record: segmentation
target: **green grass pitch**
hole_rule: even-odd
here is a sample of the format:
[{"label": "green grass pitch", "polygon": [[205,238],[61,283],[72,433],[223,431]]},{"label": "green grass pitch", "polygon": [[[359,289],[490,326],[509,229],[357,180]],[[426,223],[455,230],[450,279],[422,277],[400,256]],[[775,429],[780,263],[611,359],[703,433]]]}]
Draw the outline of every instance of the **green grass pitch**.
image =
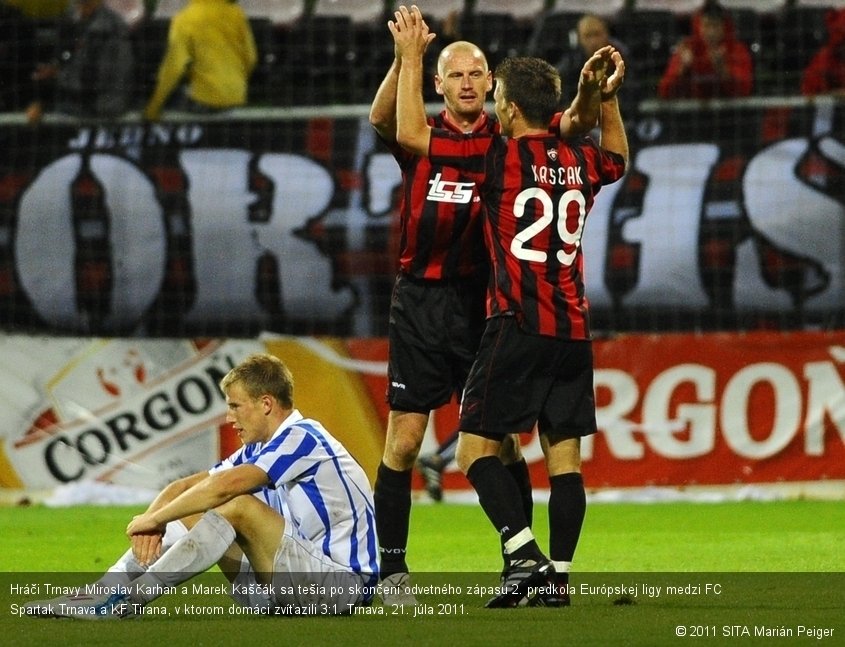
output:
[{"label": "green grass pitch", "polygon": [[[272,618],[217,616],[210,611],[231,605],[227,597],[189,593],[166,596],[156,604],[169,610],[167,616],[112,622],[34,619],[14,616],[16,605],[42,596],[25,595],[18,586],[40,578],[97,575],[128,547],[122,531],[137,508],[83,506],[57,509],[39,507],[0,508],[0,645],[21,645],[293,645],[525,645],[845,645],[845,506],[840,502],[794,501],[789,502],[702,504],[596,504],[589,506],[571,581],[576,590],[570,609],[484,610],[485,596],[473,593],[471,586],[495,586],[501,565],[496,538],[479,507],[468,505],[416,505],[413,510],[409,561],[419,583],[455,584],[457,595],[419,597],[424,604],[402,616],[387,608],[386,614],[348,617]],[[546,508],[538,503],[535,510],[535,531],[542,546],[547,542]],[[189,605],[201,610],[196,616],[174,615],[173,609]],[[221,584],[223,576],[212,572],[203,581]]]}]

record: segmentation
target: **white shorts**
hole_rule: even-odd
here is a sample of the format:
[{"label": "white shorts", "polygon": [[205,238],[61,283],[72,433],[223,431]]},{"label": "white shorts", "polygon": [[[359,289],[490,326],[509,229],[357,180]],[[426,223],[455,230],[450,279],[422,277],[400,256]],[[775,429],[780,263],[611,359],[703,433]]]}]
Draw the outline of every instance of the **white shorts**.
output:
[{"label": "white shorts", "polygon": [[290,533],[287,525],[283,539],[275,557],[271,596],[254,585],[257,581],[254,572],[246,557],[242,559],[240,571],[233,582],[232,597],[241,605],[260,608],[269,607],[272,613],[279,615],[333,615],[351,613],[353,607],[370,603],[374,592],[371,587],[366,587],[366,577],[352,571],[348,567],[336,563],[323,553],[321,549],[310,540]]}]

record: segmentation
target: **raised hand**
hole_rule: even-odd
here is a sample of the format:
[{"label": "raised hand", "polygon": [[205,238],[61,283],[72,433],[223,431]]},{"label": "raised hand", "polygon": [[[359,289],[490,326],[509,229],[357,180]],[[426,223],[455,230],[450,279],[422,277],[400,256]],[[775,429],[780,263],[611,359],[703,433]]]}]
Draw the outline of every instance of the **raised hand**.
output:
[{"label": "raised hand", "polygon": [[603,87],[611,64],[612,56],[616,51],[614,47],[608,45],[599,49],[587,60],[582,68],[579,83],[580,87],[589,94],[599,92]]},{"label": "raised hand", "polygon": [[396,57],[400,59],[404,56],[417,55],[421,58],[429,44],[434,40],[436,34],[430,32],[429,27],[425,22],[418,7],[413,4],[410,9],[403,5],[394,13],[395,20],[388,22],[388,27],[394,39],[394,49]]},{"label": "raised hand", "polygon": [[618,51],[614,51],[611,55],[613,73],[609,76],[605,78],[601,88],[601,95],[602,101],[610,100],[615,97],[624,80],[625,72],[625,63],[621,55]]}]

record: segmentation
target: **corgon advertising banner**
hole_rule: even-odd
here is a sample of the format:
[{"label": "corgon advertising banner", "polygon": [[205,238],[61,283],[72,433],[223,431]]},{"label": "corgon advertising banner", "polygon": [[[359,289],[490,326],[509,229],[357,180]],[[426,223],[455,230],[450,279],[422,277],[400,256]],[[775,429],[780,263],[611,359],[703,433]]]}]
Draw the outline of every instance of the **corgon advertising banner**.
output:
[{"label": "corgon advertising banner", "polygon": [[189,340],[134,341],[117,339],[49,338],[7,336],[0,339],[0,415],[3,421],[0,445],[0,487],[41,490],[64,484],[93,481],[157,489],[178,478],[207,469],[231,450],[233,433],[227,433],[225,422],[226,404],[217,382],[249,353],[264,350],[259,343],[251,341]]},{"label": "corgon advertising banner", "polygon": [[585,479],[591,486],[694,485],[809,481],[845,478],[845,332],[831,333],[776,333],[627,336],[595,343],[597,418],[600,433],[583,443]]},{"label": "corgon advertising banner", "polygon": [[[0,340],[0,413],[4,422],[0,435],[0,487],[42,489],[64,484],[97,481],[157,489],[174,478],[203,470],[235,449],[238,441],[225,426],[225,401],[216,384],[226,371],[251,352],[268,351],[284,359],[295,378],[295,404],[304,415],[318,419],[345,444],[373,480],[382,453],[387,416],[385,399],[387,342],[384,338],[330,338],[267,336],[255,341],[205,340],[44,339],[18,336]],[[825,333],[788,333],[628,335],[594,341],[598,433],[582,442],[584,480],[589,489],[658,486],[677,487],[845,480],[845,332]],[[434,414],[425,442],[425,451],[447,438],[457,427],[458,405],[454,402]],[[524,433],[522,446],[536,487],[546,487],[545,473],[537,433]],[[469,489],[467,481],[452,464],[443,478],[446,489]]]},{"label": "corgon advertising banner", "polygon": [[[58,119],[36,128],[0,119],[0,326],[82,335],[243,336],[264,331],[364,337],[385,335],[391,282],[396,266],[396,213],[401,178],[397,163],[371,129],[362,106],[349,106],[322,117],[310,111],[243,109],[221,118],[176,117],[160,123],[81,124]],[[774,321],[796,324],[842,321],[845,305],[845,122],[845,104],[823,99],[758,99],[697,104],[652,102],[627,119],[632,161],[626,178],[601,190],[585,225],[586,282],[596,329],[635,330],[752,329]],[[429,200],[452,199],[457,188],[432,185]]]}]

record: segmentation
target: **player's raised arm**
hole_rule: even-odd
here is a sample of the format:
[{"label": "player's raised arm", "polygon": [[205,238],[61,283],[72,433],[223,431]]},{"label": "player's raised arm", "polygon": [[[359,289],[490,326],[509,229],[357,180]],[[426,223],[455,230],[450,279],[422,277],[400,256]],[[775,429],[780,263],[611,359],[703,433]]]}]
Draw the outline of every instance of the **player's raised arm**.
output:
[{"label": "player's raised arm", "polygon": [[[614,95],[624,76],[624,63],[618,51],[613,46],[606,46],[599,49],[585,62],[580,75],[576,95],[568,108],[562,113],[559,130],[560,137],[568,137],[582,135],[591,131],[598,123],[601,111],[601,101],[605,100],[605,89],[609,81],[613,78]],[[610,68],[615,68],[613,74],[609,76]]]},{"label": "player's raised arm", "polygon": [[627,168],[629,161],[629,147],[626,133],[620,111],[617,96],[614,94],[611,98],[601,103],[601,137],[600,142],[603,149],[617,153],[623,157]]},{"label": "player's raised arm", "polygon": [[394,59],[389,69],[378,88],[369,113],[369,122],[385,141],[396,141],[396,98],[400,64],[400,59],[394,47]]},{"label": "player's raised arm", "polygon": [[389,23],[400,62],[397,92],[397,140],[399,144],[412,153],[423,156],[428,156],[431,128],[427,125],[422,90],[423,56],[428,44],[434,39],[434,34],[430,34],[417,6],[412,4],[410,10],[403,5],[396,13],[396,20]]},{"label": "player's raised arm", "polygon": [[396,135],[396,97],[400,63],[399,59],[395,58],[390,68],[378,88],[369,113],[369,121],[371,125],[385,141],[395,141]]}]

